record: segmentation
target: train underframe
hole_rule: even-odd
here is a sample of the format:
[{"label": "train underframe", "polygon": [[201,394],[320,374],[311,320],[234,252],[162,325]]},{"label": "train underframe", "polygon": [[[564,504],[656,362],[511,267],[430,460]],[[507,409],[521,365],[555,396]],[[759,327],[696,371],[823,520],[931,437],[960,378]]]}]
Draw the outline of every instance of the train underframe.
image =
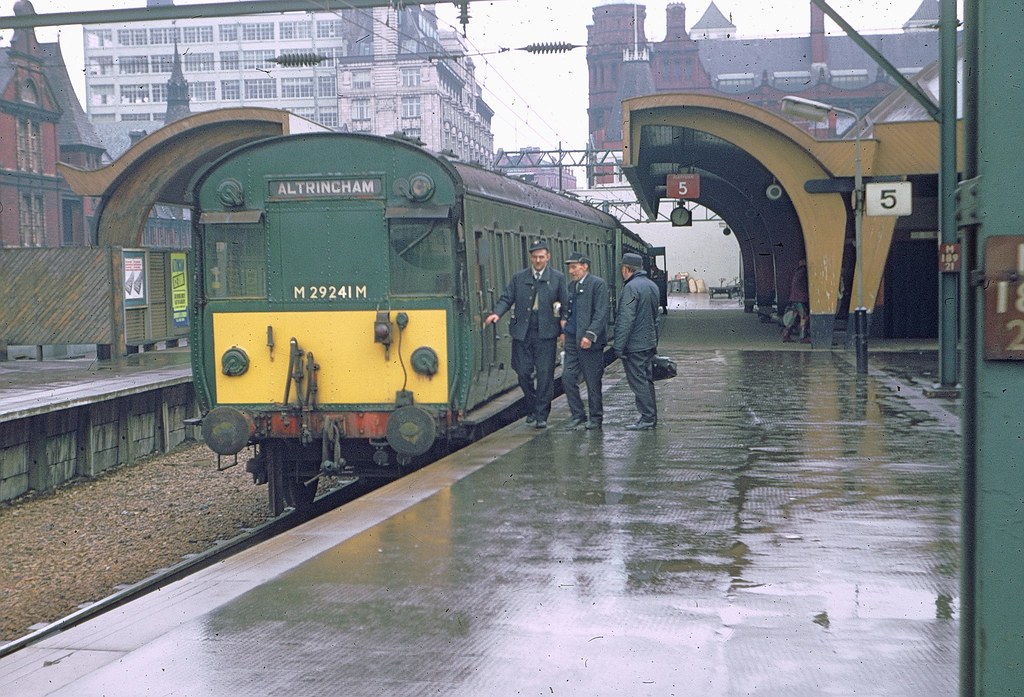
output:
[{"label": "train underframe", "polygon": [[450,412],[434,413],[422,407],[407,405],[390,412],[325,412],[314,410],[249,413],[227,407],[219,407],[208,415],[203,424],[208,444],[221,454],[229,455],[242,449],[225,442],[224,432],[230,431],[229,440],[239,443],[240,431],[247,431],[247,445],[256,449],[246,465],[256,484],[267,484],[270,512],[277,516],[287,508],[306,509],[313,503],[321,477],[374,477],[394,479],[450,452],[470,438]]}]

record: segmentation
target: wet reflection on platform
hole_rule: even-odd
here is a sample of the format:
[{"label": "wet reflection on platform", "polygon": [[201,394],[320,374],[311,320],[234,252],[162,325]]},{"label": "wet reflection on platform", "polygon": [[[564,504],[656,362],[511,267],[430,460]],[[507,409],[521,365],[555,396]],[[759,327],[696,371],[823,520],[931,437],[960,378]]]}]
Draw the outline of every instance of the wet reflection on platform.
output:
[{"label": "wet reflection on platform", "polygon": [[555,694],[592,695],[952,695],[957,693],[959,441],[943,422],[872,381],[858,380],[844,360],[826,352],[678,352],[679,378],[659,384],[659,430],[629,433],[620,427],[636,419],[626,382],[610,380],[604,432],[558,432],[565,406],[556,408],[551,428],[476,473],[218,611],[190,631],[197,648],[192,671],[207,695],[248,688],[297,694],[480,695]]}]

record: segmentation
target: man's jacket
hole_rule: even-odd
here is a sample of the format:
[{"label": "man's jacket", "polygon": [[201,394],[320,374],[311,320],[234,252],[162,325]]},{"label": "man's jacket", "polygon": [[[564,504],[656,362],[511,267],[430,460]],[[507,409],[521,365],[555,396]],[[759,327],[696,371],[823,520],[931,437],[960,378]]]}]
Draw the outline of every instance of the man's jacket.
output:
[{"label": "man's jacket", "polygon": [[657,285],[640,269],[625,283],[619,299],[613,339],[617,355],[656,349],[658,343],[657,324],[660,294]]},{"label": "man's jacket", "polygon": [[[567,297],[564,274],[552,268],[549,264],[544,270],[539,281],[535,281],[532,267],[516,272],[493,308],[494,313],[501,316],[514,307],[514,311],[510,320],[509,331],[513,339],[522,341],[526,338],[536,290],[536,314],[538,338],[545,339],[557,338],[561,332],[560,321],[565,308]],[[555,302],[559,303],[559,309],[555,309]]]}]

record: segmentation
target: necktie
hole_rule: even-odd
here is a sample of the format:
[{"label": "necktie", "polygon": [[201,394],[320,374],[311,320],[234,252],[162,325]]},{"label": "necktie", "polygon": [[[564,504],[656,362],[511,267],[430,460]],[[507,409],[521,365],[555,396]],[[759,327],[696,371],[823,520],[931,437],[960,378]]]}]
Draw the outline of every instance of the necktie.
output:
[{"label": "necktie", "polygon": [[532,311],[537,311],[539,303],[538,298],[538,293],[539,287],[535,284],[539,283],[541,272],[535,272],[534,275],[535,280],[534,295],[532,307]]}]

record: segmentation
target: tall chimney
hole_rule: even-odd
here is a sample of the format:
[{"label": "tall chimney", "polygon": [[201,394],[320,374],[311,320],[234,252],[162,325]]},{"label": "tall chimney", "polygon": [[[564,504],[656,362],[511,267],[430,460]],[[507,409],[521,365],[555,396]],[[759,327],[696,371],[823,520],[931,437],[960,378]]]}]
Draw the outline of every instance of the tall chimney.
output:
[{"label": "tall chimney", "polygon": [[682,3],[668,3],[666,10],[666,40],[681,40],[687,38],[686,27],[686,6]]},{"label": "tall chimney", "polygon": [[810,2],[810,27],[811,49],[811,57],[812,65],[825,65],[827,62],[825,54],[824,16],[824,11],[813,2]]}]

